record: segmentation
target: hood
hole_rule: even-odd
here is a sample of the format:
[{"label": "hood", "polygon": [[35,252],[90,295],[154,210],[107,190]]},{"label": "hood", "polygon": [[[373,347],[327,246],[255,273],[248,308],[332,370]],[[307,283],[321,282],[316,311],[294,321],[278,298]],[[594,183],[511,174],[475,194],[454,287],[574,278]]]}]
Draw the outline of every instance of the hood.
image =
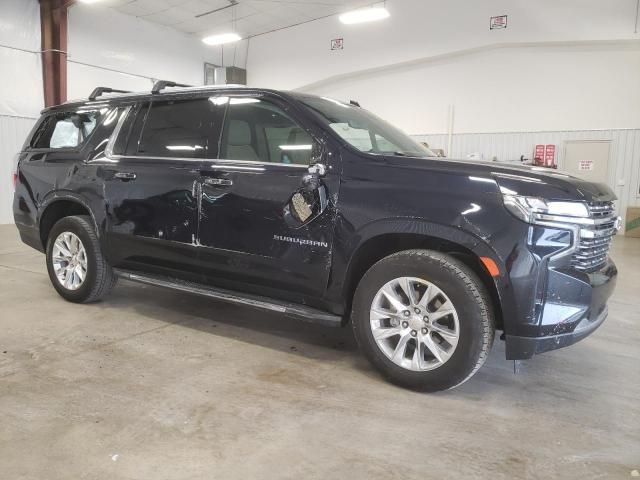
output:
[{"label": "hood", "polygon": [[614,192],[605,184],[586,181],[554,169],[533,166],[519,165],[512,165],[495,162],[482,162],[466,160],[398,157],[388,157],[391,163],[411,167],[444,170],[456,174],[464,174],[471,176],[495,180],[503,191],[508,190],[510,194],[538,197],[553,200],[581,201],[594,202],[612,201],[616,199]]}]

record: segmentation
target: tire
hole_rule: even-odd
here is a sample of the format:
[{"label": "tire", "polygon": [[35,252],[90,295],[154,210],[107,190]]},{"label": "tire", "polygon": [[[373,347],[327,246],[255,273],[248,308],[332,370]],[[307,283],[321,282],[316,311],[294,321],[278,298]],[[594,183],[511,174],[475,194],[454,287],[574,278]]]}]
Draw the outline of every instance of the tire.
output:
[{"label": "tire", "polygon": [[[51,283],[60,296],[68,301],[76,303],[89,303],[99,301],[110,292],[116,283],[117,277],[103,256],[91,217],[87,216],[70,216],[63,218],[53,225],[47,240],[46,258],[47,268]],[[77,253],[73,261],[83,265],[84,278],[80,280],[80,273],[76,273],[68,283],[59,278],[59,271],[55,268],[65,269],[64,265],[70,265],[70,262],[60,262],[61,257],[68,258],[67,253],[73,253],[72,249]],[[70,249],[61,251],[56,245],[56,241],[63,234],[65,235],[62,245]],[[80,241],[80,247],[75,241],[76,237]],[[65,279],[69,278],[69,274],[63,275]],[[70,240],[67,244],[64,239]],[[84,247],[84,255],[81,254]],[[54,255],[57,260],[54,263]]]},{"label": "tire", "polygon": [[[428,250],[407,250],[390,255],[377,262],[365,273],[358,285],[353,298],[352,324],[357,342],[367,359],[391,382],[415,390],[432,392],[454,388],[469,379],[485,362],[493,343],[495,328],[492,306],[488,292],[476,274],[462,262],[446,254]],[[408,306],[406,310],[399,311],[397,299]],[[407,289],[414,301],[409,299]]]}]

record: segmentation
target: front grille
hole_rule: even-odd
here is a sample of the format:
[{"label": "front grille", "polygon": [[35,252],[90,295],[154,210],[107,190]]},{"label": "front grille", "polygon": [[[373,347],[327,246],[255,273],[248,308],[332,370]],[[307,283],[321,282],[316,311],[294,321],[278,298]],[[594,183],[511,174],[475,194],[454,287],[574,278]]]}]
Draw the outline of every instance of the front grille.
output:
[{"label": "front grille", "polygon": [[580,230],[580,239],[579,244],[572,257],[571,263],[574,268],[581,271],[590,272],[595,270],[602,266],[606,261],[612,239],[617,230],[617,218],[613,202],[595,202],[588,204],[591,222],[588,224],[582,224]]}]

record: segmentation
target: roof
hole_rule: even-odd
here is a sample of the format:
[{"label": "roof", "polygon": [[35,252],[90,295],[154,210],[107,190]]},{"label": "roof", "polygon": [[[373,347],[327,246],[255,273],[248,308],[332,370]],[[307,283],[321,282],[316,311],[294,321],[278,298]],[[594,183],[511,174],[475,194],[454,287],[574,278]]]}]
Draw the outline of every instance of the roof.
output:
[{"label": "roof", "polygon": [[[62,104],[49,107],[42,110],[42,113],[52,110],[65,109],[71,106],[106,106],[118,101],[136,100],[140,99],[155,98],[163,96],[179,94],[191,94],[221,91],[226,91],[268,92],[281,95],[288,93],[271,89],[249,87],[244,85],[227,84],[223,85],[187,86],[180,86],[172,82],[158,81],[154,86],[152,91],[136,92],[128,92],[112,89],[108,87],[97,87],[88,98],[70,100]],[[161,88],[156,88],[162,82]]]}]

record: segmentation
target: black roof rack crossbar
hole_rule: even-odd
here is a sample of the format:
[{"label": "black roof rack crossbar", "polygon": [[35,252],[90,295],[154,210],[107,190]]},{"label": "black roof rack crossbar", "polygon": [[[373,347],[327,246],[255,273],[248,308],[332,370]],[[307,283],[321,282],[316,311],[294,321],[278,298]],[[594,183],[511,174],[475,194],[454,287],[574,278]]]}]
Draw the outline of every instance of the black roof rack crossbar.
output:
[{"label": "black roof rack crossbar", "polygon": [[115,89],[108,87],[96,87],[91,93],[89,97],[89,100],[96,100],[97,98],[105,93],[131,93],[130,91]]},{"label": "black roof rack crossbar", "polygon": [[152,94],[158,94],[164,89],[168,87],[191,87],[191,85],[177,83],[172,81],[163,80],[159,80],[154,83],[154,84],[151,91]]}]

